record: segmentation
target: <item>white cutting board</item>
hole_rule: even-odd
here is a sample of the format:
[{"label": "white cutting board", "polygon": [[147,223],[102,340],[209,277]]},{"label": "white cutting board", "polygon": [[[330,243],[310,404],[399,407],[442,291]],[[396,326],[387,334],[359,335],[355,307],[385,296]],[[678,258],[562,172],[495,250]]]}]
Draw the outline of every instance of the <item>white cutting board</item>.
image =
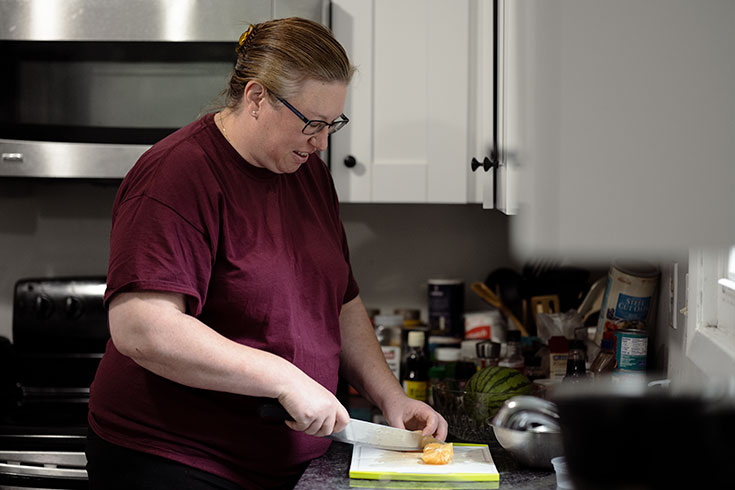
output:
[{"label": "white cutting board", "polygon": [[359,445],[354,445],[349,474],[349,478],[379,480],[438,481],[499,481],[499,475],[487,445],[477,444],[464,444],[454,443],[454,456],[451,463],[444,465],[433,465],[424,463],[421,458],[422,452],[405,452],[380,449]]}]

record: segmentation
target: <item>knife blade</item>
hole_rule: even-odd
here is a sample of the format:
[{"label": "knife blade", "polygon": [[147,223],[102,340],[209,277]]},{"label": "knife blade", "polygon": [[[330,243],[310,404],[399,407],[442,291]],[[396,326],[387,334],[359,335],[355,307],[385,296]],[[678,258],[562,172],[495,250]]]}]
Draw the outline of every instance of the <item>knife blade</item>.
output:
[{"label": "knife blade", "polygon": [[[403,451],[421,451],[427,442],[439,442],[430,436],[423,436],[420,431],[411,431],[351,418],[349,423],[342,431],[326,436],[337,441],[353,444],[360,444],[386,450]],[[280,404],[265,404],[260,407],[259,413],[261,417],[282,420],[294,420]]]}]

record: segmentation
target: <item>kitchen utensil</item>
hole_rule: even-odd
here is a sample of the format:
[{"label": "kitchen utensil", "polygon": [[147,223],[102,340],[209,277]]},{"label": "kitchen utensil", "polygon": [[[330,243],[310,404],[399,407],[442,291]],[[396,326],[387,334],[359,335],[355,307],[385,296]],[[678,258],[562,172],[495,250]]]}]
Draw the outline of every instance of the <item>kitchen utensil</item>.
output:
[{"label": "kitchen utensil", "polygon": [[[431,488],[457,488],[455,482],[465,481],[478,482],[498,482],[500,476],[487,445],[454,443],[454,457],[449,464],[441,465],[424,464],[419,453],[388,451],[366,446],[354,446],[349,472],[349,478],[389,481],[443,482]],[[425,486],[414,486],[409,483],[390,487],[395,488],[429,488]],[[498,488],[484,485],[480,488]],[[350,487],[354,486],[351,481]]]},{"label": "kitchen utensil", "polygon": [[544,295],[542,296],[534,296],[530,298],[532,313],[534,322],[537,326],[537,314],[542,313],[547,314],[560,313],[560,303],[558,295]]},{"label": "kitchen utensil", "polygon": [[[433,438],[422,435],[420,431],[410,431],[351,418],[349,424],[341,431],[327,436],[331,439],[352,444],[360,444],[382,449],[397,451],[420,451],[427,442],[432,442]],[[262,405],[259,410],[259,415],[263,418],[283,420],[293,420],[289,413],[279,404],[269,403]]]},{"label": "kitchen utensil", "polygon": [[582,302],[577,309],[577,311],[583,319],[583,324],[585,324],[588,317],[600,310],[604,292],[606,285],[607,277],[602,277],[593,283]]},{"label": "kitchen utensil", "polygon": [[533,396],[516,396],[506,401],[491,422],[495,436],[500,445],[510,453],[513,458],[523,465],[536,468],[552,468],[551,459],[563,455],[563,441],[558,419],[557,409],[554,403]]},{"label": "kitchen utensil", "polygon": [[512,269],[506,267],[502,267],[492,271],[485,279],[485,283],[500,299],[519,319],[523,320],[524,308],[523,302],[528,299],[525,295],[523,279],[519,273]]},{"label": "kitchen utensil", "polygon": [[553,267],[548,264],[542,267],[524,267],[522,273],[524,293],[524,297],[529,298],[533,296],[555,294],[559,297],[561,312],[577,308],[582,300],[589,287],[590,270],[569,266],[563,266]]},{"label": "kitchen utensil", "polygon": [[470,288],[482,299],[492,306],[498,309],[515,325],[518,330],[520,330],[523,336],[528,336],[528,332],[523,325],[508,307],[482,282],[473,282]]}]

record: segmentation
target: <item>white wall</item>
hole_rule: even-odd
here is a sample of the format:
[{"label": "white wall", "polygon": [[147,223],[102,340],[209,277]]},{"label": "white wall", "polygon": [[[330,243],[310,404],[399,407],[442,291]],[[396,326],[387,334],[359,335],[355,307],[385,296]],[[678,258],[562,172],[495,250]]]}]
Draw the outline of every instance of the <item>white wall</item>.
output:
[{"label": "white wall", "polygon": [[343,221],[350,244],[353,270],[361,287],[361,295],[366,306],[384,309],[384,313],[398,307],[418,308],[422,310],[422,318],[426,320],[427,280],[435,278],[459,278],[465,281],[466,311],[474,311],[487,308],[468,287],[473,281],[484,281],[487,275],[496,268],[504,266],[518,269],[509,249],[508,225],[510,217],[483,209],[478,205],[404,204],[395,205],[381,204],[343,204],[341,209]]},{"label": "white wall", "polygon": [[[479,205],[391,205],[345,204],[341,210],[351,248],[353,268],[361,287],[363,299],[367,306],[389,311],[397,307],[421,308],[426,319],[426,280],[437,277],[460,277],[467,283],[481,281],[496,267],[513,265],[508,248],[508,217],[481,209]],[[0,336],[11,337],[13,288],[19,278],[77,275],[105,275],[107,267],[111,208],[117,188],[114,184],[56,181],[28,181],[0,179]],[[467,289],[467,310],[484,309],[484,304]]]},{"label": "white wall", "polygon": [[106,275],[111,208],[117,186],[83,183],[26,181],[0,178],[0,336],[11,337],[13,289],[17,279],[33,277],[57,277],[69,275]]}]

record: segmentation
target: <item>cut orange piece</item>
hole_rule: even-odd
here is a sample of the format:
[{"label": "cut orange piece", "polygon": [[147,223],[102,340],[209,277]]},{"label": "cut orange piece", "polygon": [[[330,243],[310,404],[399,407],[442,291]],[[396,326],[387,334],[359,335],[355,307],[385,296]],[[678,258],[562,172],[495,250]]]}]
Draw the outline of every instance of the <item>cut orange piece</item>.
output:
[{"label": "cut orange piece", "polygon": [[438,465],[450,463],[453,457],[453,443],[444,444],[446,443],[430,443],[425,446],[423,450],[422,459],[425,463]]}]

